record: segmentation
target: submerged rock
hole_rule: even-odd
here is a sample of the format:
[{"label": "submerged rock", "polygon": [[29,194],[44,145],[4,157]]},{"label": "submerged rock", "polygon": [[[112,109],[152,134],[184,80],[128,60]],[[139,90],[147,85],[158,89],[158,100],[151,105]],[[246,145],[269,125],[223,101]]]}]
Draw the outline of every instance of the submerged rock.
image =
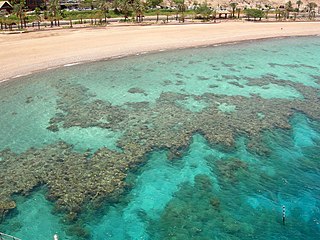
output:
[{"label": "submerged rock", "polygon": [[47,127],[47,129],[53,132],[55,132],[59,131],[59,127],[55,124],[51,124],[51,125]]},{"label": "submerged rock", "polygon": [[4,219],[5,215],[11,210],[16,208],[16,203],[13,201],[8,200],[6,201],[0,201],[0,224]]},{"label": "submerged rock", "polygon": [[136,94],[134,93],[144,94],[146,97],[147,95],[143,89],[139,88],[131,88],[127,91],[130,93]]},{"label": "submerged rock", "polygon": [[229,159],[227,160],[219,160],[215,162],[215,164],[220,174],[225,180],[232,181],[237,181],[236,176],[239,170],[247,170],[247,164],[239,159]]}]

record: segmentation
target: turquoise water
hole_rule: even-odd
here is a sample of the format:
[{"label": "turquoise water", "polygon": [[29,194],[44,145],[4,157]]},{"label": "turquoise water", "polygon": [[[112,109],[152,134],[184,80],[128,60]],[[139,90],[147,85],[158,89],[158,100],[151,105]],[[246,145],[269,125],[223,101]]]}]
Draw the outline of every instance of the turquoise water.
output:
[{"label": "turquoise water", "polygon": [[[249,239],[320,239],[320,111],[319,96],[320,37],[300,37],[239,43],[231,45],[181,50],[149,54],[62,68],[28,76],[0,85],[0,180],[0,212],[2,217],[0,231],[25,239],[52,239],[55,232],[62,239]],[[286,224],[282,223],[282,205],[286,205]],[[14,200],[16,208],[9,210],[6,206]]]}]

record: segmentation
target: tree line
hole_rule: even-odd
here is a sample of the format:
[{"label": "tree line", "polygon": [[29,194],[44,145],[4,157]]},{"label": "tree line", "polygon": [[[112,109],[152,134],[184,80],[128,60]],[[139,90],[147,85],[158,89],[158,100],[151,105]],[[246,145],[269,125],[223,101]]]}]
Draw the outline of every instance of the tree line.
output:
[{"label": "tree line", "polygon": [[[184,22],[186,17],[190,17],[200,19],[204,21],[216,20],[217,13],[219,13],[219,9],[213,9],[205,2],[201,4],[194,2],[192,9],[188,9],[185,0],[172,0],[171,5],[175,7],[171,9],[162,8],[163,0],[147,0],[146,2],[139,0],[82,0],[78,8],[88,9],[85,11],[69,11],[61,9],[60,0],[49,0],[43,5],[35,9],[32,14],[28,13],[25,0],[16,0],[13,3],[13,12],[8,17],[5,13],[0,12],[0,29],[12,29],[12,26],[17,26],[18,29],[26,28],[28,22],[39,27],[44,20],[50,27],[59,26],[61,20],[69,21],[69,26],[72,27],[74,23],[89,23],[93,25],[100,25],[108,23],[108,18],[115,17],[122,17],[124,21],[133,21],[139,23],[143,22],[144,16],[149,15],[155,16],[158,23],[160,14],[166,16],[165,22],[169,22],[169,16],[180,22]],[[300,0],[295,3],[297,8],[294,8],[292,2],[288,1],[283,8],[273,8],[269,5],[261,6],[257,5],[256,8],[240,9],[236,2],[231,2],[228,7],[231,11],[228,18],[235,18],[246,17],[246,19],[255,21],[264,18],[268,19],[271,12],[277,20],[291,19],[295,20],[300,11],[300,6],[304,3]],[[315,18],[317,4],[313,2],[308,2],[304,11],[309,19]]]}]

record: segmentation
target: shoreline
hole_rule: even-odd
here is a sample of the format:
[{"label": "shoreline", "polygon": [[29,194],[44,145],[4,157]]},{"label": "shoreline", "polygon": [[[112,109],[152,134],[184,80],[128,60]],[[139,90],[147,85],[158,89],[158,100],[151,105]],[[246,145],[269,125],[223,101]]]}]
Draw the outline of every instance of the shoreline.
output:
[{"label": "shoreline", "polygon": [[182,47],[170,49],[163,49],[141,52],[140,52],[132,54],[122,55],[118,55],[110,57],[101,58],[89,60],[78,62],[73,62],[65,64],[58,65],[46,68],[47,69],[37,69],[30,72],[25,73],[10,77],[6,79],[0,80],[0,88],[2,83],[3,84],[13,81],[18,80],[21,78],[38,73],[44,72],[56,69],[75,66],[78,65],[83,65],[96,62],[103,61],[111,61],[116,59],[120,59],[130,57],[142,55],[159,53],[164,52],[178,50],[190,49],[195,48],[199,48],[214,47],[232,45],[248,42],[257,41],[261,41],[271,39],[281,39],[295,37],[305,37],[320,36],[320,34],[314,34],[312,35],[297,35],[285,36],[269,37],[253,39],[247,39],[243,40],[217,43],[211,44],[207,44],[194,46]]},{"label": "shoreline", "polygon": [[0,52],[0,62],[2,70],[0,73],[0,84],[28,75],[53,69],[88,63],[98,61],[103,61],[132,56],[179,49],[202,47],[206,47],[218,45],[236,44],[240,42],[259,40],[274,38],[308,36],[318,36],[320,32],[320,22],[281,22],[273,23],[231,22],[222,22],[218,24],[206,23],[200,24],[168,25],[128,26],[114,27],[76,29],[62,29],[51,31],[39,31],[20,34],[0,35],[0,48],[5,50]]}]

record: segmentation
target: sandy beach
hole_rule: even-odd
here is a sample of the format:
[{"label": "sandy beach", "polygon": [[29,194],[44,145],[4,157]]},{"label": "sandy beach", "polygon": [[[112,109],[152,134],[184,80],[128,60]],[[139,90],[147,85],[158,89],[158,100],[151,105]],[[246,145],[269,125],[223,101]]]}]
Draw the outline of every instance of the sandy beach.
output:
[{"label": "sandy beach", "polygon": [[242,22],[224,22],[216,24],[163,25],[110,27],[75,29],[63,29],[48,31],[33,32],[20,34],[0,34],[0,64],[1,68],[0,77],[0,82],[5,81],[23,75],[29,74],[33,72],[66,65],[114,57],[155,51],[215,44],[265,38],[292,36],[300,36],[320,34],[320,23],[316,22],[298,22],[264,23]]}]

